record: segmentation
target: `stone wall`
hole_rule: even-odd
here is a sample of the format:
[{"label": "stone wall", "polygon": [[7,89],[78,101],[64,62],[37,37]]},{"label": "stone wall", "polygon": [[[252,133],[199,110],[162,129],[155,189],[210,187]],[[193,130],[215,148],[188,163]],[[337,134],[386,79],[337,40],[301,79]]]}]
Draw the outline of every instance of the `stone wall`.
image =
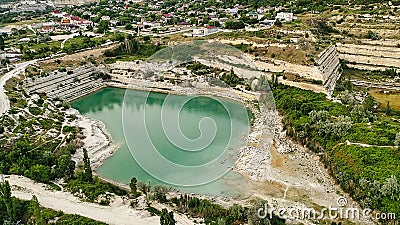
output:
[{"label": "stone wall", "polygon": [[55,71],[47,76],[29,78],[25,80],[23,85],[25,89],[30,93],[43,93],[52,98],[59,97],[64,100],[69,102],[84,96],[105,87],[102,79],[95,76],[94,73],[97,72],[105,72],[105,69],[100,67],[95,67],[91,65],[80,67],[71,70],[73,74],[68,74],[67,72],[63,72]]},{"label": "stone wall", "polygon": [[321,73],[322,74],[323,82],[325,88],[329,94],[333,94],[332,93],[335,87],[337,81],[340,77],[341,76],[340,65],[339,55],[337,51],[335,46],[331,45],[326,49],[318,55],[318,69]]}]

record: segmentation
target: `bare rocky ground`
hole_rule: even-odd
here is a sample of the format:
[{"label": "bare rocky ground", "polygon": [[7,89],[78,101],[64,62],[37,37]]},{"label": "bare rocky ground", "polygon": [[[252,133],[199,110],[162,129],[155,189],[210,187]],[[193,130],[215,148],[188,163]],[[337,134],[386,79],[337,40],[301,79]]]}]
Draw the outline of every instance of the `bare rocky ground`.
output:
[{"label": "bare rocky ground", "polygon": [[[281,122],[281,117],[274,111],[266,111],[256,120],[253,132],[248,141],[248,147],[242,152],[237,165],[234,169],[250,178],[252,198],[256,197],[266,200],[276,208],[283,208],[287,209],[294,208],[301,210],[308,207],[314,208],[317,211],[330,206],[338,208],[337,201],[342,196],[348,200],[348,207],[360,208],[356,202],[352,201],[350,197],[344,194],[340,188],[335,183],[319,160],[319,156],[304,147],[293,142],[288,138],[283,130]],[[366,220],[354,221],[355,222],[365,224],[374,224],[370,221]],[[273,134],[273,142],[271,142],[271,131]]]},{"label": "bare rocky ground", "polygon": [[[114,151],[118,150],[119,145],[113,142],[112,141],[111,135],[107,132],[105,124],[103,122],[85,117],[80,114],[78,110],[74,109],[68,109],[67,114],[75,115],[77,118],[74,125],[80,127],[82,131],[85,138],[83,140],[84,144],[84,148],[86,148],[90,157],[91,166],[93,170],[96,170],[108,157],[112,156]],[[82,162],[83,158],[83,152],[81,147],[71,158],[77,163]]]}]

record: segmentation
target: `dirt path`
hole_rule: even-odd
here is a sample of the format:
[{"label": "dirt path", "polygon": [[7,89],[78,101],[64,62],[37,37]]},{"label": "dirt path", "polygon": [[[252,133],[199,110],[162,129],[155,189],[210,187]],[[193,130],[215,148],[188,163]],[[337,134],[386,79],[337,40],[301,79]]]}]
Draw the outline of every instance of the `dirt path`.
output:
[{"label": "dirt path", "polygon": [[355,145],[367,148],[373,147],[382,148],[390,148],[395,149],[400,147],[398,146],[386,146],[372,145],[363,143],[351,142],[348,140],[347,139],[345,143],[342,143],[344,142],[336,144],[333,148],[333,149],[337,147],[338,146],[346,144],[347,145]]},{"label": "dirt path", "polygon": [[[6,176],[5,180],[8,180],[12,188],[12,192],[13,196],[26,200],[30,200],[34,194],[38,198],[39,202],[42,206],[56,210],[60,210],[69,214],[77,214],[110,224],[116,224],[121,225],[125,224],[134,225],[159,225],[159,217],[155,216],[151,217],[147,211],[132,209],[129,205],[130,202],[122,199],[121,197],[117,197],[109,206],[103,206],[93,203],[83,202],[69,192],[55,191],[47,190],[45,184],[37,183],[25,177],[14,175]],[[180,215],[176,215],[175,218],[178,222],[178,224],[194,224],[189,222],[189,220]]]},{"label": "dirt path", "polygon": [[33,64],[38,60],[32,60],[30,61],[25,62],[17,64],[16,64],[14,69],[4,75],[0,77],[0,115],[4,113],[9,109],[10,105],[9,101],[5,93],[4,86],[8,80],[14,76],[18,75],[20,73],[29,65]]}]

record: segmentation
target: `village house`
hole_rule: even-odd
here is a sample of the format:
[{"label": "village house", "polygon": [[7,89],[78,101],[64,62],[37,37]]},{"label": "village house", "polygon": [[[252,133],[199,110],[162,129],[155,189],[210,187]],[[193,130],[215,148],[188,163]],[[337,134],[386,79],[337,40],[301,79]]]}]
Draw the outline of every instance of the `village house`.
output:
[{"label": "village house", "polygon": [[[218,32],[218,28],[214,26],[206,26],[203,28],[199,28],[193,29],[192,36],[205,36]],[[191,36],[189,35],[191,34],[187,35],[185,36]]]},{"label": "village house", "polygon": [[102,15],[101,20],[110,21],[110,16],[103,16]]},{"label": "village house", "polygon": [[71,23],[70,16],[69,14],[65,14],[62,18],[60,22],[62,24],[70,24]]},{"label": "village house", "polygon": [[52,26],[43,26],[40,31],[40,33],[50,33],[54,31],[54,27]]},{"label": "village house", "polygon": [[58,24],[54,22],[46,22],[48,23],[43,23],[41,28],[40,33],[48,33],[53,32],[55,28]]},{"label": "village house", "polygon": [[180,22],[176,25],[180,28],[189,28],[191,26],[189,22]]},{"label": "village house", "polygon": [[277,14],[275,19],[278,20],[282,21],[283,22],[289,22],[295,20],[296,18],[293,13],[285,12],[281,12],[277,13]]},{"label": "village house", "polygon": [[253,19],[258,19],[258,14],[252,11],[247,13],[246,12],[246,16]]}]

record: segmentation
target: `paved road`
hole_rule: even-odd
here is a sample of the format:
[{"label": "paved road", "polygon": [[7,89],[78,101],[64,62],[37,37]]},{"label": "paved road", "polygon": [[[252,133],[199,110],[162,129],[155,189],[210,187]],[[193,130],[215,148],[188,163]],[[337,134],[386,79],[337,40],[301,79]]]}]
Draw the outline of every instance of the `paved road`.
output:
[{"label": "paved road", "polygon": [[32,60],[30,61],[24,62],[16,64],[14,69],[8,72],[2,76],[0,78],[0,115],[4,114],[10,108],[10,104],[8,99],[5,93],[4,86],[7,81],[8,80],[12,77],[17,75],[23,71],[24,71],[27,66],[35,63],[38,60]]}]

